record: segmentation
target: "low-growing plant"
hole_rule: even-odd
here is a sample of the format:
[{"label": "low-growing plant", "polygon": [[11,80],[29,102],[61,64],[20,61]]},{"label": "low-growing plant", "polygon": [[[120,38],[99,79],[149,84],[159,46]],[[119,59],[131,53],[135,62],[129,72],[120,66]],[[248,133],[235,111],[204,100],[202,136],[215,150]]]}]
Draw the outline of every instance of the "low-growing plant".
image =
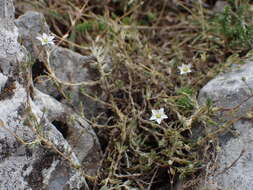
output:
[{"label": "low-growing plant", "polygon": [[252,11],[250,10],[251,6],[248,1],[244,0],[230,0],[228,5],[224,7],[224,11],[220,13],[217,14],[213,20],[213,29],[217,34],[221,35],[223,39],[225,42],[225,44],[235,48],[241,48],[241,46],[247,47],[251,47],[250,46],[252,42],[253,29],[252,16]]}]

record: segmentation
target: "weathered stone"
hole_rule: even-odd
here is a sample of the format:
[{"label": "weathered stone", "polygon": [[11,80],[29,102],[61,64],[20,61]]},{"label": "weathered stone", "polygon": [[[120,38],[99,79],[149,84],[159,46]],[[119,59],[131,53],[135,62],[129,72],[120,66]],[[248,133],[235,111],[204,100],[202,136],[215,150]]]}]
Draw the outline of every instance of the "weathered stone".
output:
[{"label": "weathered stone", "polygon": [[[218,189],[251,190],[253,185],[252,179],[253,177],[253,162],[252,158],[253,150],[253,123],[249,120],[245,120],[244,116],[252,109],[253,105],[252,91],[253,85],[253,63],[249,59],[245,64],[233,68],[231,72],[219,75],[204,86],[199,93],[199,103],[204,104],[209,97],[217,107],[224,108],[221,112],[217,113],[217,119],[222,122],[242,117],[242,119],[233,124],[233,131],[239,136],[225,135],[221,136],[222,150],[218,154],[217,170],[209,173],[207,180],[205,180],[204,184],[200,189]],[[238,107],[233,113],[230,109]]]},{"label": "weathered stone", "polygon": [[234,125],[237,129],[239,133],[240,131],[240,136],[236,138],[231,138],[224,146],[223,144],[222,150],[219,155],[218,169],[213,173],[211,173],[206,184],[208,188],[212,185],[216,184],[216,189],[252,190],[253,182],[252,180],[253,176],[253,147],[252,149],[253,143],[253,123],[246,121],[239,121]]},{"label": "weathered stone", "polygon": [[46,24],[44,16],[40,13],[31,11],[28,11],[28,12],[21,16],[15,20],[14,21],[16,26],[17,26],[19,33],[19,37],[22,44],[29,52],[30,56],[35,58],[38,57],[38,53],[37,53],[33,51],[37,48],[35,47],[40,45],[40,43],[36,38],[39,34],[46,33],[50,33],[49,26]]},{"label": "weathered stone", "polygon": [[[224,111],[221,112],[219,116],[226,119],[230,119],[242,116],[248,111],[249,111],[253,104],[253,99],[251,96],[251,89],[253,89],[253,66],[252,61],[248,61],[243,65],[232,68],[233,69],[231,72],[223,74],[218,76],[214,79],[208,82],[200,91],[198,100],[200,104],[204,104],[208,98],[211,99],[214,104],[219,107],[224,108]],[[240,108],[233,113],[228,110],[237,106]]]},{"label": "weathered stone", "polygon": [[18,30],[16,26],[15,26],[13,22],[14,14],[14,10],[13,6],[12,1],[8,0],[1,0],[0,3],[0,70],[5,74],[9,74],[15,70],[17,69],[17,61],[21,62],[25,55],[24,54],[21,50],[21,48],[18,42],[17,43],[18,35]]},{"label": "weathered stone", "polygon": [[1,0],[0,3],[0,19],[13,19],[14,17],[14,11],[15,13],[13,2],[12,0]]},{"label": "weathered stone", "polygon": [[[86,174],[94,175],[99,162],[100,152],[99,144],[94,133],[87,123],[77,115],[69,109],[64,110],[64,106],[49,96],[36,91],[34,101],[28,100],[25,89],[16,82],[16,87],[15,92],[12,98],[7,97],[0,101],[0,108],[1,122],[3,125],[0,129],[1,132],[0,139],[1,160],[0,165],[0,178],[1,184],[4,189],[24,189],[29,187],[32,189],[55,189],[50,187],[62,187],[57,189],[62,189],[69,183],[76,188],[81,188],[75,184],[71,184],[69,180],[77,175],[79,183],[83,185],[85,181],[80,172],[69,165],[72,164],[82,166]],[[47,139],[51,144],[71,161],[63,161],[65,158],[57,154],[52,147],[44,148],[39,146],[34,149],[25,146],[16,139],[14,134],[25,142],[31,142],[37,139],[34,130],[39,127],[43,132],[43,138]],[[27,101],[31,104],[31,111],[33,115],[42,126],[27,126],[24,123],[27,118],[24,108]],[[68,123],[67,128],[63,129],[51,124],[51,120],[64,122]],[[73,120],[65,121],[64,115],[69,115]],[[64,131],[65,129],[68,133],[64,139]],[[63,175],[62,170],[66,171],[63,177],[58,177]],[[96,158],[91,162],[87,162],[92,158]],[[1,77],[7,81],[7,78],[1,75]],[[51,116],[47,118],[48,114]],[[32,124],[37,125],[36,122]],[[27,172],[25,168],[29,169]],[[50,170],[50,172],[45,172]]]},{"label": "weathered stone", "polygon": [[[26,50],[17,41],[19,34],[13,20],[14,11],[13,9],[12,0],[0,0],[0,78],[0,189],[9,190],[64,190],[81,189],[86,183],[83,173],[91,175],[95,175],[100,158],[100,146],[97,138],[90,125],[70,108],[36,89],[29,83],[30,79],[29,71],[20,71],[21,64],[26,60]],[[37,44],[27,43],[23,43],[28,46],[28,51],[32,51],[31,47]],[[28,28],[31,27],[35,30],[38,29],[31,24]]]},{"label": "weathered stone", "polygon": [[[39,40],[35,40],[37,36],[43,33],[49,33],[49,28],[45,21],[44,16],[40,13],[29,11],[15,21],[20,32],[20,40],[25,42],[22,44],[29,50],[33,59],[36,60],[33,69],[41,72],[33,72],[34,81],[34,85],[41,91],[54,97],[62,103],[67,103],[80,110],[81,103],[84,109],[82,110],[86,117],[96,116],[104,109],[101,104],[89,98],[86,94],[99,97],[103,97],[101,89],[98,85],[63,85],[56,82],[56,81],[45,76],[47,71],[43,62],[44,61],[39,59],[41,52],[35,47]],[[96,60],[94,56],[84,56],[62,47],[53,46],[52,51],[50,53],[50,66],[56,77],[62,82],[75,84],[84,82],[84,83],[97,81],[100,77],[98,70],[94,65],[95,65],[94,61]],[[111,67],[111,62],[108,57],[104,65],[105,72],[109,72]]]},{"label": "weathered stone", "polygon": [[100,151],[100,146],[97,138],[95,134],[92,129],[86,121],[78,115],[70,108],[62,104],[53,98],[35,89],[34,101],[35,105],[41,110],[45,110],[44,115],[49,121],[51,123],[62,133],[62,135],[72,147],[72,149],[80,162],[82,163],[83,169],[87,174],[91,175],[95,175],[96,170],[98,166],[99,160],[101,156]]},{"label": "weathered stone", "polygon": [[226,1],[218,0],[217,2],[216,0],[215,6],[214,4],[213,11],[216,13],[220,13],[224,12],[225,7],[229,5],[230,4]]}]

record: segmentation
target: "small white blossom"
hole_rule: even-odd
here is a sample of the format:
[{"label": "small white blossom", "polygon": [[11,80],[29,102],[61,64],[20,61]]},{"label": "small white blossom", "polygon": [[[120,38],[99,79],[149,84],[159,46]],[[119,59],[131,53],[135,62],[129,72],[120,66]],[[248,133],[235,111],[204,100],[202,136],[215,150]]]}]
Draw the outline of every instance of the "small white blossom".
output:
[{"label": "small white blossom", "polygon": [[180,71],[181,76],[182,74],[186,74],[192,72],[191,69],[192,65],[191,67],[191,64],[185,65],[187,64],[181,64],[183,65],[178,67]]},{"label": "small white blossom", "polygon": [[155,120],[159,125],[163,119],[167,119],[168,118],[166,114],[164,112],[164,108],[162,108],[158,110],[152,110],[152,115],[150,119],[151,120]]},{"label": "small white blossom", "polygon": [[95,46],[91,48],[91,53],[92,51],[93,56],[95,56],[96,60],[97,58],[98,63],[103,63],[105,59],[105,52],[104,48],[96,46]]},{"label": "small white blossom", "polygon": [[170,159],[168,162],[169,165],[172,165],[173,163],[172,159],[171,161]]},{"label": "small white blossom", "polygon": [[35,38],[38,39],[41,43],[43,45],[47,45],[51,44],[54,45],[54,41],[52,40],[56,37],[46,34],[47,33],[43,33],[42,36],[39,36]]}]

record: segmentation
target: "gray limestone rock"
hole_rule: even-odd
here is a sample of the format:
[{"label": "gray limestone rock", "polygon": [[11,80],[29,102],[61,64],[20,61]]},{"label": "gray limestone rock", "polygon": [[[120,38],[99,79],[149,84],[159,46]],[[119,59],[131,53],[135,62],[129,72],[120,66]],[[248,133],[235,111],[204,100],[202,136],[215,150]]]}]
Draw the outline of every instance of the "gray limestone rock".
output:
[{"label": "gray limestone rock", "polygon": [[35,90],[34,95],[33,101],[38,108],[45,111],[44,115],[48,120],[51,123],[62,133],[62,135],[70,145],[73,151],[77,157],[80,162],[85,172],[90,175],[95,175],[97,167],[101,157],[100,146],[96,135],[90,125],[81,117],[77,114],[70,108],[64,105],[48,95],[43,93],[38,90]]},{"label": "gray limestone rock", "polygon": [[12,1],[8,0],[1,0],[0,3],[0,69],[3,73],[8,74],[12,72],[17,69],[17,61],[21,62],[25,56],[24,52],[22,51],[21,47],[17,41],[19,33],[17,28],[14,24],[13,22],[14,14],[14,9]]},{"label": "gray limestone rock", "polygon": [[223,144],[222,150],[219,154],[219,167],[215,172],[211,174],[205,185],[209,188],[211,183],[213,187],[216,183],[216,189],[220,189],[229,190],[231,189],[236,190],[252,190],[253,182],[252,180],[253,176],[253,134],[253,123],[246,121],[238,121],[235,125],[240,133],[240,136],[236,138],[231,138],[224,146]]},{"label": "gray limestone rock", "polygon": [[[199,189],[214,189],[231,190],[229,189],[238,190],[251,190],[253,185],[253,159],[253,122],[243,117],[251,110],[253,106],[252,90],[253,86],[253,62],[249,60],[242,65],[232,68],[232,71],[218,76],[206,84],[201,90],[199,94],[199,103],[204,104],[210,98],[213,102],[217,106],[225,109],[217,114],[217,118],[220,122],[235,119],[240,117],[241,119],[237,122],[233,124],[233,127],[238,136],[227,135],[221,136],[222,150],[218,154],[217,170],[209,172],[209,177],[204,181],[204,185]],[[239,108],[233,112],[229,112],[229,109],[237,107]]]},{"label": "gray limestone rock", "polygon": [[[54,111],[53,117],[57,114],[62,114],[68,112],[69,115],[74,112],[70,110],[63,111],[63,106],[59,103],[56,110],[52,107],[55,100],[50,97],[39,92],[35,93],[35,100],[30,99],[27,95],[26,89],[14,80],[15,86],[12,94],[5,97],[2,94],[6,88],[2,88],[0,105],[0,117],[1,121],[0,134],[1,159],[0,166],[0,180],[3,189],[33,189],[44,189],[53,190],[52,186],[58,186],[58,189],[68,189],[71,178],[78,176],[80,185],[74,184],[70,184],[75,188],[79,188],[86,182],[80,171],[71,166],[71,164],[82,167],[90,174],[94,174],[95,167],[93,162],[94,169],[91,170],[83,164],[92,150],[95,155],[99,158],[99,146],[95,135],[90,127],[84,122],[82,122],[82,128],[73,121],[68,127],[75,128],[70,130],[83,134],[78,136],[82,144],[82,152],[81,152],[79,143],[77,148],[67,140],[71,135],[64,137],[63,132],[47,118],[47,106],[51,107],[50,113]],[[1,84],[6,83],[9,79],[1,74]],[[48,99],[44,104],[40,100],[46,97]],[[64,177],[56,177],[63,174],[60,170],[65,170]],[[31,145],[26,145],[23,143],[30,143]],[[38,143],[31,144],[33,141]],[[58,173],[54,175],[51,173]],[[76,131],[74,130],[79,127]]]},{"label": "gray limestone rock", "polygon": [[38,55],[34,51],[36,47],[40,45],[40,43],[36,38],[39,34],[46,33],[48,34],[50,32],[49,27],[46,23],[44,16],[40,13],[31,11],[28,11],[28,12],[21,16],[15,20],[14,21],[16,26],[17,26],[19,33],[19,38],[22,45],[28,50],[30,55],[33,57],[37,57]]},{"label": "gray limestone rock", "polygon": [[[83,174],[95,175],[101,157],[100,150],[100,146],[96,135],[90,125],[71,108],[59,102],[52,97],[34,88],[29,82],[29,72],[19,70],[27,59],[27,50],[18,43],[19,32],[13,21],[14,12],[12,0],[0,0],[0,104],[0,189],[7,190],[65,190],[80,189],[87,184]],[[29,52],[34,50],[28,47],[35,44],[24,43]],[[31,28],[37,28],[27,23]]]},{"label": "gray limestone rock", "polygon": [[[104,106],[88,97],[86,94],[99,97],[105,97],[99,85],[62,85],[51,79],[45,76],[46,70],[43,65],[43,60],[39,59],[41,52],[37,49],[38,41],[36,38],[39,34],[45,33],[49,33],[49,28],[45,21],[44,16],[40,13],[30,11],[18,18],[15,22],[20,32],[19,37],[23,43],[22,43],[29,51],[32,57],[35,62],[34,66],[41,70],[41,72],[34,73],[34,85],[41,91],[54,97],[63,103],[67,103],[76,108],[80,108],[81,103],[83,107],[83,113],[89,118],[100,114],[104,109]],[[84,56],[65,48],[53,46],[50,56],[50,66],[56,77],[60,80],[66,83],[84,83],[97,81],[101,77],[95,65],[95,56]],[[106,72],[110,72],[111,59],[107,58],[103,67]]]},{"label": "gray limestone rock", "polygon": [[218,0],[217,2],[216,0],[215,6],[214,4],[213,11],[216,13],[220,13],[224,12],[225,7],[229,5],[230,4],[226,1]]},{"label": "gray limestone rock", "polygon": [[[198,99],[200,104],[204,104],[209,97],[216,106],[224,108],[223,111],[218,115],[226,119],[230,119],[238,117],[245,115],[246,112],[250,110],[253,104],[253,98],[251,97],[253,86],[253,66],[252,61],[248,60],[245,64],[239,66],[233,67],[231,72],[223,74],[218,76],[214,79],[208,82],[200,91]],[[227,110],[233,108],[240,105],[238,110],[232,113]]]},{"label": "gray limestone rock", "polygon": [[12,0],[1,0],[0,3],[0,18],[3,19],[14,19],[14,13],[15,13],[13,2]]}]

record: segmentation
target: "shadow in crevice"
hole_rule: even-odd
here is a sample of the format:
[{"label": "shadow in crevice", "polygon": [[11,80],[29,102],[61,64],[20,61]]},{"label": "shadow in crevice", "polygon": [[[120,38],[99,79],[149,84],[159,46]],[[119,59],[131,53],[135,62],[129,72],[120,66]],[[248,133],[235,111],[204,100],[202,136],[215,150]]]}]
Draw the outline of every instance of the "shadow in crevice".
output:
[{"label": "shadow in crevice", "polygon": [[54,120],[52,123],[56,128],[62,135],[65,139],[69,136],[69,128],[67,124],[61,121]]},{"label": "shadow in crevice", "polygon": [[48,70],[43,62],[37,59],[36,59],[33,65],[32,66],[32,78],[34,82],[35,82],[38,77],[43,75],[47,75],[48,71]]}]

